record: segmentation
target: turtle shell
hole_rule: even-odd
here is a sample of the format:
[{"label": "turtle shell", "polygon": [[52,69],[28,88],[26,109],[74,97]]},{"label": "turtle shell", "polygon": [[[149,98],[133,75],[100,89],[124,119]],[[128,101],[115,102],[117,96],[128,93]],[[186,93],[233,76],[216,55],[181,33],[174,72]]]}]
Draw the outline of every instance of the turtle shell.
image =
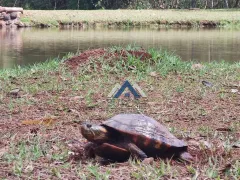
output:
[{"label": "turtle shell", "polygon": [[[122,136],[124,141],[130,142],[135,144],[149,156],[166,156],[175,154],[176,155],[182,152],[187,151],[187,144],[181,140],[177,139],[174,135],[169,132],[168,129],[155,120],[147,116],[140,114],[119,114],[103,122],[102,125],[113,130]],[[117,136],[114,134],[111,136]]]}]

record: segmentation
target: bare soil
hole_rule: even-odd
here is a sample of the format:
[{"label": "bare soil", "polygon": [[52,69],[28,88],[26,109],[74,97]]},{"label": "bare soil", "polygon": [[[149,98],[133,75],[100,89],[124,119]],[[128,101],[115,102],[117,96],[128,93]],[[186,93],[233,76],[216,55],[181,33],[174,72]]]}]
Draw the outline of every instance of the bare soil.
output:
[{"label": "bare soil", "polygon": [[141,60],[144,60],[152,58],[152,55],[148,53],[143,50],[142,51],[124,50],[112,52],[109,53],[109,52],[102,48],[97,49],[89,50],[85,51],[78,56],[76,56],[65,61],[66,65],[74,69],[79,67],[79,65],[82,65],[89,61],[91,59],[97,59],[101,57],[105,59],[105,60],[115,58],[119,59],[119,57],[121,57],[125,59],[130,55],[138,58]]}]

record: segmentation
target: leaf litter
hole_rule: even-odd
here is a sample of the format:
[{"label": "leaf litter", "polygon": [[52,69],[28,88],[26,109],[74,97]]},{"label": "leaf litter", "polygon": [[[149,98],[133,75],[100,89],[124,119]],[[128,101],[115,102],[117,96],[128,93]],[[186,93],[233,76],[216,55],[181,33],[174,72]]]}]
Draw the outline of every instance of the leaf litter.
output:
[{"label": "leaf litter", "polygon": [[[173,74],[165,78],[161,78],[161,82],[159,85],[158,73],[152,72],[149,77],[153,85],[150,88],[148,82],[144,81],[140,83],[140,87],[150,94],[147,99],[137,102],[120,101],[112,107],[106,99],[106,94],[110,91],[112,84],[104,81],[106,87],[97,91],[93,91],[92,97],[86,98],[85,96],[89,88],[94,88],[88,80],[84,81],[86,87],[75,90],[69,88],[57,90],[42,90],[20,98],[25,101],[29,97],[33,103],[18,103],[18,99],[6,95],[2,100],[4,104],[0,105],[1,117],[0,125],[1,133],[0,150],[0,166],[2,170],[0,176],[13,179],[19,177],[26,178],[30,172],[32,178],[36,178],[38,173],[43,178],[57,178],[68,179],[77,178],[81,175],[91,178],[102,177],[109,177],[109,179],[117,179],[121,176],[122,179],[136,179],[137,176],[142,177],[152,171],[152,175],[160,173],[157,170],[162,168],[169,163],[170,168],[176,169],[174,176],[165,169],[163,175],[157,175],[161,179],[173,177],[175,178],[189,178],[193,177],[204,178],[209,178],[206,169],[210,169],[214,172],[216,171],[220,177],[225,178],[228,171],[234,172],[234,162],[237,166],[240,154],[238,139],[240,139],[239,126],[239,118],[240,106],[238,97],[229,95],[223,99],[216,93],[210,90],[206,92],[207,95],[200,98],[195,94],[199,93],[197,88],[185,92],[175,91],[170,89],[178,83],[184,83],[184,81],[179,82],[178,75]],[[86,141],[82,136],[79,129],[81,122],[89,120],[93,123],[99,123],[115,114],[131,112],[139,112],[143,113],[154,118],[169,128],[178,137],[189,143],[189,152],[195,157],[195,162],[189,165],[192,167],[187,169],[185,164],[174,160],[163,160],[159,159],[144,165],[140,163],[132,161],[101,166],[96,161],[88,160],[84,153],[84,148]],[[68,67],[73,66],[76,68],[83,65],[82,62],[88,61],[92,53],[97,56],[106,56],[106,51],[97,49],[99,50],[90,50],[65,62]],[[14,160],[13,156],[20,156],[23,163],[23,171],[18,164],[19,160]],[[29,148],[29,157],[24,160],[23,152],[27,153],[27,148],[33,147],[34,152]],[[8,108],[11,101],[17,104],[16,108],[12,110]],[[66,84],[66,79],[63,74],[59,81]],[[46,117],[46,113],[58,117],[56,118]],[[90,103],[100,105],[89,108]],[[116,82],[119,82],[119,78],[111,79]],[[232,166],[227,165],[230,159]],[[114,52],[112,55],[116,56],[118,52]],[[100,73],[94,77],[96,78],[100,77]],[[168,96],[169,90],[171,90],[171,96]],[[111,175],[106,175],[109,169]],[[29,162],[30,157],[34,159]],[[166,85],[168,88],[164,89]],[[89,168],[92,169],[90,173]]]}]

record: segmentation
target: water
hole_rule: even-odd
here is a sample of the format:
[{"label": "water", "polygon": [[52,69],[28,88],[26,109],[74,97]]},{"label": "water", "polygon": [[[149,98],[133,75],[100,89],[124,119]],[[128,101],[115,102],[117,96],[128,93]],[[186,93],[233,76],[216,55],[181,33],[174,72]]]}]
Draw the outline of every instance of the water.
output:
[{"label": "water", "polygon": [[97,29],[81,30],[39,29],[29,28],[27,29],[0,29],[0,68],[11,68],[18,65],[22,66],[44,61],[51,58],[57,57],[61,57],[67,53],[81,51],[88,49],[103,47],[109,47],[115,45],[128,46],[126,45],[133,44],[147,48],[163,49],[174,53],[174,54],[179,56],[184,60],[194,60],[199,62],[206,61],[219,61],[223,60],[232,62],[240,60],[240,31],[236,30],[216,29],[207,30],[203,29],[199,30],[195,29],[124,29]]}]

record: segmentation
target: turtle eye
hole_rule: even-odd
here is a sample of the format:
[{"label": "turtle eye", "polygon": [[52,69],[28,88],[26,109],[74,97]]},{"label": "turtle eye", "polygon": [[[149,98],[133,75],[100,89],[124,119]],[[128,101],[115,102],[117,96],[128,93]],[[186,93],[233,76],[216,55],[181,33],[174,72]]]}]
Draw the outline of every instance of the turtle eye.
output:
[{"label": "turtle eye", "polygon": [[87,128],[91,128],[93,126],[90,124],[86,124]]}]

